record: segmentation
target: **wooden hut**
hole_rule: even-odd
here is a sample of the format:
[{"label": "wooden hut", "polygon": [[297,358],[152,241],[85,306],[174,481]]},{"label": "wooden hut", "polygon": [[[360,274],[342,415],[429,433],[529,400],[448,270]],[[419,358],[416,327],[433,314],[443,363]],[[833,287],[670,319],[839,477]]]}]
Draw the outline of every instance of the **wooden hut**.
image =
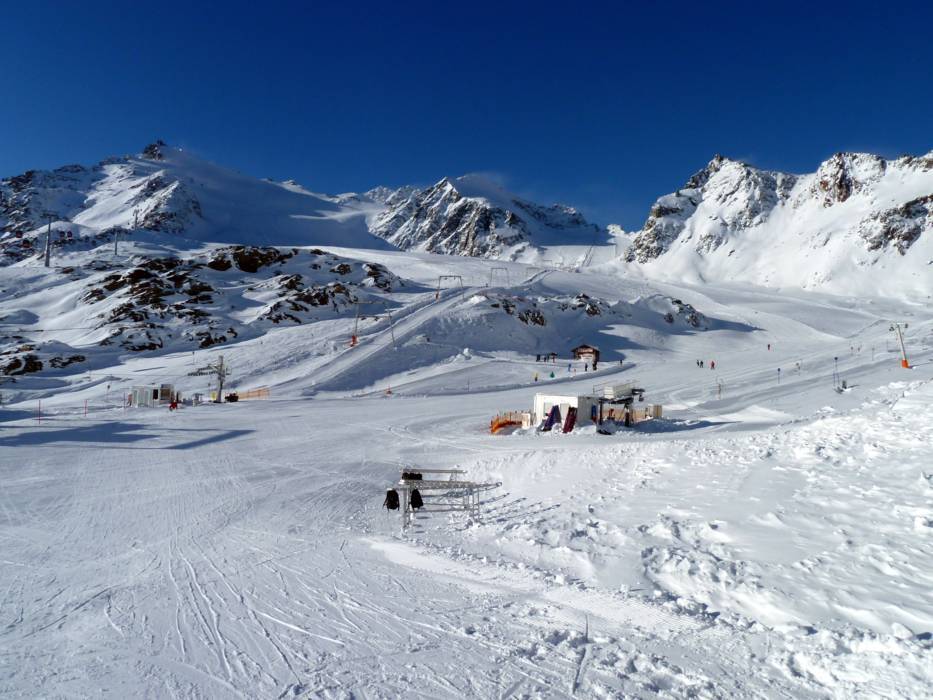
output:
[{"label": "wooden hut", "polygon": [[600,355],[599,349],[587,344],[582,344],[572,349],[574,359],[587,361],[593,366],[594,370],[599,361]]}]

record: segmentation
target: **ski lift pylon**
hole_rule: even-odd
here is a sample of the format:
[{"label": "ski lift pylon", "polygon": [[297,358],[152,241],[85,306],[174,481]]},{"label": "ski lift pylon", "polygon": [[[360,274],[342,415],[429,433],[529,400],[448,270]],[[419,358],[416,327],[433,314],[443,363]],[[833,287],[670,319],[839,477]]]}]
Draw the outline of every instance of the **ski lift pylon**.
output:
[{"label": "ski lift pylon", "polygon": [[372,316],[377,319],[383,315],[388,321],[389,325],[389,329],[393,347],[396,348],[396,340],[394,330],[394,326],[391,311],[387,303],[383,300],[374,300],[366,301],[356,300],[357,311],[354,321],[354,327],[349,344],[350,348],[356,347],[359,343],[359,323],[361,318],[365,318],[361,314],[361,305],[368,304],[381,304],[383,308],[383,313]]}]

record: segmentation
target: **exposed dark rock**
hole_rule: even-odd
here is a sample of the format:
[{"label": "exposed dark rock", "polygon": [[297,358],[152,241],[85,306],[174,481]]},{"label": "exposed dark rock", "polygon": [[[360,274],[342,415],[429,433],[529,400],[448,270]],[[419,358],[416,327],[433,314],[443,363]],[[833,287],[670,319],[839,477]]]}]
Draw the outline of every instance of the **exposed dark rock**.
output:
[{"label": "exposed dark rock", "polygon": [[59,357],[61,356],[52,357],[49,361],[50,366],[57,369],[63,368],[75,363],[85,362],[86,358],[84,355],[77,354],[66,357]]},{"label": "exposed dark rock", "polygon": [[36,354],[26,354],[19,357],[14,357],[3,369],[3,374],[8,375],[15,376],[38,372],[43,369],[43,364]]},{"label": "exposed dark rock", "polygon": [[261,268],[270,265],[283,263],[294,255],[293,251],[284,253],[275,248],[269,247],[265,248],[241,246],[237,246],[231,249],[231,253],[235,266],[244,272],[255,273]]},{"label": "exposed dark rock", "polygon": [[164,159],[163,149],[167,146],[161,139],[157,139],[155,142],[148,145],[142,151],[142,157],[147,159],[160,161]]},{"label": "exposed dark rock", "polygon": [[539,309],[525,309],[518,314],[517,319],[528,325],[547,326],[546,321],[544,316]]},{"label": "exposed dark rock", "polygon": [[869,250],[878,250],[892,245],[902,256],[920,237],[924,231],[933,231],[933,194],[914,199],[898,207],[874,214],[862,224],[860,234],[865,240]]}]

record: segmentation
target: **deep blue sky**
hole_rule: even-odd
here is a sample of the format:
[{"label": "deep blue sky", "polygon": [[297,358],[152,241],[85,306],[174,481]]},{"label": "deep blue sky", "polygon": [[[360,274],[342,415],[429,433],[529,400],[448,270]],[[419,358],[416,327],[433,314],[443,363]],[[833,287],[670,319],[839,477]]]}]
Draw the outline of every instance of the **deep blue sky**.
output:
[{"label": "deep blue sky", "polygon": [[378,185],[425,184],[446,176],[478,171],[495,174],[511,189],[540,200],[570,202],[598,221],[639,227],[655,197],[677,188],[717,152],[770,168],[804,173],[837,150],[870,150],[887,156],[933,149],[933,11],[930,3],[640,3],[538,2],[263,3],[77,2],[4,2],[0,23],[0,176],[73,162],[94,163],[108,155],[136,152],[157,137],[258,177],[291,178],[321,192],[359,191]]}]

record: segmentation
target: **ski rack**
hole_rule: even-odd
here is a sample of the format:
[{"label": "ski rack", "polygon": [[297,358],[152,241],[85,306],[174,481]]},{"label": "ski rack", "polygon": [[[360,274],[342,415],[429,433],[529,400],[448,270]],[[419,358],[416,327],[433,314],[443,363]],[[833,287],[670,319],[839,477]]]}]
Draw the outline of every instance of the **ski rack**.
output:
[{"label": "ski rack", "polygon": [[[402,529],[403,533],[413,523],[416,510],[411,507],[411,492],[417,488],[425,505],[418,510],[425,513],[467,512],[472,519],[480,521],[480,492],[501,486],[501,482],[489,483],[479,483],[464,479],[465,471],[457,469],[429,469],[412,467],[399,470],[402,476],[396,485],[401,497]],[[403,476],[412,473],[437,477],[426,479],[407,479]],[[446,475],[446,479],[440,478]]]}]

